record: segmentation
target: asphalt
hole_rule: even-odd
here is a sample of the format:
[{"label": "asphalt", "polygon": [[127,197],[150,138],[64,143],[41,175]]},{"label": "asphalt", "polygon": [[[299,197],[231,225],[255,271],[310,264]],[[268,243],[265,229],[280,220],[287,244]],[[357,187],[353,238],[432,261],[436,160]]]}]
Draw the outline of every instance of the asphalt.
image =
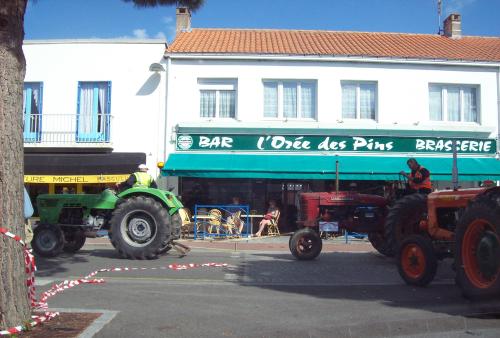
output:
[{"label": "asphalt", "polygon": [[[428,288],[416,288],[405,285],[399,276],[393,260],[378,254],[366,240],[351,240],[346,244],[344,238],[323,240],[323,250],[318,259],[311,261],[296,261],[288,249],[288,236],[243,239],[180,240],[193,249],[187,256],[181,257],[173,250],[155,260],[135,261],[120,259],[108,240],[103,238],[90,239],[81,251],[73,255],[64,254],[56,258],[38,259],[37,283],[39,293],[55,282],[68,279],[76,279],[100,268],[119,267],[135,267],[139,269],[99,273],[97,277],[105,278],[104,284],[78,286],[50,299],[49,306],[64,311],[100,311],[104,314],[100,324],[94,322],[92,334],[85,336],[106,337],[301,337],[397,337],[401,336],[424,337],[500,337],[500,300],[488,300],[476,303],[465,300],[454,284],[454,275],[450,259],[440,262],[436,278]],[[226,267],[200,267],[178,271],[167,268],[171,264],[199,264],[208,262],[227,263]]]}]

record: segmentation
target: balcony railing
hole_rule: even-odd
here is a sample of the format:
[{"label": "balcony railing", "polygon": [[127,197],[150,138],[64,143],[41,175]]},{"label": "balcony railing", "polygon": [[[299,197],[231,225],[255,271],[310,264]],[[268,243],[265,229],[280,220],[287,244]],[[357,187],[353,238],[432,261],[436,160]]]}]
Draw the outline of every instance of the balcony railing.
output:
[{"label": "balcony railing", "polygon": [[105,114],[82,115],[70,114],[24,114],[24,128],[23,132],[25,144],[37,144],[46,145],[52,144],[59,146],[81,144],[101,144],[110,142],[111,115]]}]

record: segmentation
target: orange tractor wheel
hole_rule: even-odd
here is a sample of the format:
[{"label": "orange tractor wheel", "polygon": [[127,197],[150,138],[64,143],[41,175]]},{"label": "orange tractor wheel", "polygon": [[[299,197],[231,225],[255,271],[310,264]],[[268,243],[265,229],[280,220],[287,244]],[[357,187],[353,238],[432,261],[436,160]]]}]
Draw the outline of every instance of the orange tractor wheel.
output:
[{"label": "orange tractor wheel", "polygon": [[398,271],[400,275],[407,284],[417,286],[426,286],[434,279],[437,268],[437,259],[434,252],[432,242],[429,238],[419,235],[410,235],[401,243],[397,257]]},{"label": "orange tractor wheel", "polygon": [[487,194],[479,197],[468,206],[460,220],[456,232],[455,263],[457,270],[456,283],[461,288],[464,295],[469,298],[480,298],[495,295],[500,295],[500,194]]}]

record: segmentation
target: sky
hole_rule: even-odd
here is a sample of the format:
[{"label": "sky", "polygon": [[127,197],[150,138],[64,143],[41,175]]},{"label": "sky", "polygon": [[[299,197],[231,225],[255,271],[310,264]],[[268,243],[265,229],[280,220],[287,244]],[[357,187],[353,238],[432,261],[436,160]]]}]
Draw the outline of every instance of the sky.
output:
[{"label": "sky", "polygon": [[[192,28],[294,29],[379,32],[394,32],[434,34],[438,32],[438,19],[437,0],[246,0],[205,0],[205,5],[192,15]],[[25,17],[25,39],[33,40],[50,39],[125,39],[161,38],[170,42],[175,38],[175,7],[137,8],[131,3],[120,0],[28,0],[28,6]],[[500,36],[500,0],[442,0],[442,21],[450,13],[458,13],[462,15],[462,34],[480,36]]]}]

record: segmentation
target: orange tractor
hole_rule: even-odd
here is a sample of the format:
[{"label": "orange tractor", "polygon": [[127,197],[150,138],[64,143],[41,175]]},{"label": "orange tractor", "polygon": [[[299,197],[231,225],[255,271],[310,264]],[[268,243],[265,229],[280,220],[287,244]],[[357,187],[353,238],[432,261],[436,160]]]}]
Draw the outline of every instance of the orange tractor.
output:
[{"label": "orange tractor", "polygon": [[488,187],[434,192],[428,195],[416,194],[406,196],[397,201],[387,215],[385,227],[387,241],[390,246],[398,247],[397,258],[398,271],[407,284],[424,287],[432,281],[436,273],[438,260],[450,257],[454,258],[453,266],[456,271],[456,282],[466,297],[473,298],[496,295],[500,295],[500,187]]}]

